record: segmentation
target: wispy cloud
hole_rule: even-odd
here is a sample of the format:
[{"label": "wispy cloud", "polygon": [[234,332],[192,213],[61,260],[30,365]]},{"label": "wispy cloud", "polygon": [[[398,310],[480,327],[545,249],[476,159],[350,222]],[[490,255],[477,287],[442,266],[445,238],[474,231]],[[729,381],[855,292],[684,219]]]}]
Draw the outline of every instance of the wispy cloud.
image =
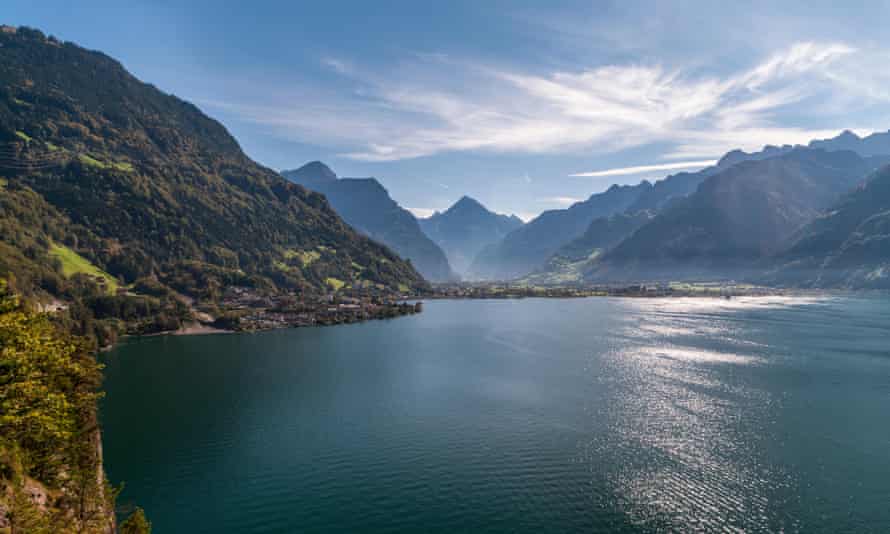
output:
[{"label": "wispy cloud", "polygon": [[517,211],[513,214],[525,223],[527,223],[535,218],[541,214],[538,212]]},{"label": "wispy cloud", "polygon": [[574,197],[564,196],[552,196],[550,197],[545,197],[540,199],[540,202],[547,204],[554,204],[564,206],[568,206],[574,204],[583,200],[583,199]]},{"label": "wispy cloud", "polygon": [[341,59],[325,58],[322,63],[352,82],[353,88],[336,92],[317,88],[259,99],[269,104],[214,103],[251,121],[265,124],[292,140],[329,145],[346,157],[364,161],[389,161],[460,151],[537,154],[548,153],[601,153],[658,143],[669,148],[661,151],[662,160],[693,160],[578,174],[585,176],[608,176],[702,166],[731,148],[755,149],[764,144],[801,143],[815,137],[828,137],[843,127],[864,128],[856,124],[838,124],[836,129],[812,128],[813,121],[799,121],[800,108],[818,98],[816,105],[806,107],[810,115],[818,114],[843,94],[855,92],[859,100],[890,98],[883,85],[864,79],[857,89],[856,76],[865,76],[878,51],[858,51],[844,43],[802,42],[768,56],[750,68],[719,76],[666,68],[658,64],[617,64],[582,70],[534,74],[435,55],[413,55],[405,64],[385,73],[367,70]]},{"label": "wispy cloud", "polygon": [[405,209],[412,213],[415,217],[420,218],[426,218],[432,216],[437,210],[430,208],[406,207]]},{"label": "wispy cloud", "polygon": [[695,169],[715,165],[718,160],[700,160],[698,161],[687,161],[671,163],[667,163],[639,166],[634,166],[608,169],[604,170],[578,173],[571,174],[572,177],[595,177],[618,176],[639,174],[648,172],[670,170]]},{"label": "wispy cloud", "polygon": [[330,57],[326,57],[321,60],[321,64],[341,75],[349,75],[354,72],[352,66],[347,62],[337,58]]}]

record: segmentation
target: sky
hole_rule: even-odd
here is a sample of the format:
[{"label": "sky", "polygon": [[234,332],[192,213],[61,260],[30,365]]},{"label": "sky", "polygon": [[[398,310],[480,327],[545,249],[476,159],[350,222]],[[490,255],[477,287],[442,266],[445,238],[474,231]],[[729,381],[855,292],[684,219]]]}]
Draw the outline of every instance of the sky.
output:
[{"label": "sky", "polygon": [[547,209],[564,208],[615,183],[654,181],[676,171],[706,167],[730,149],[756,150],[766,144],[795,144],[832,136],[847,128],[859,134],[890,130],[890,42],[886,38],[890,2],[808,2],[462,1],[201,1],[3,0],[0,4],[0,23],[35,27],[53,36],[110,54],[141,79],[194,104],[226,126],[254,160],[278,170],[295,168],[311,160],[325,161],[339,176],[378,178],[400,204],[421,215],[445,209],[463,195],[470,195],[494,210],[528,219]]}]

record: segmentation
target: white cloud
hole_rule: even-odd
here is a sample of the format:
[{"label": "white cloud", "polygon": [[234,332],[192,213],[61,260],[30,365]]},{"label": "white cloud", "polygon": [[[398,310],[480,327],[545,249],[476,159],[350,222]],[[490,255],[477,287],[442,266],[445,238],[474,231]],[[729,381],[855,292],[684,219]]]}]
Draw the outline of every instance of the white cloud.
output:
[{"label": "white cloud", "polygon": [[541,214],[538,212],[534,212],[518,211],[513,214],[525,223],[527,223],[535,218]]},{"label": "white cloud", "polygon": [[426,218],[432,216],[437,210],[430,208],[406,207],[405,209],[412,213],[415,217],[420,218]]},{"label": "white cloud", "polygon": [[[807,127],[819,121],[801,120],[800,115],[818,118],[845,94],[855,93],[857,102],[890,99],[881,69],[868,79],[882,52],[857,50],[843,43],[801,42],[770,56],[753,67],[719,77],[666,68],[658,64],[617,64],[582,70],[533,74],[454,60],[448,56],[414,55],[406,63],[385,72],[364,70],[341,59],[324,58],[322,63],[351,80],[357,87],[340,91],[302,89],[287,97],[271,94],[264,105],[221,105],[249,120],[265,124],[284,136],[301,142],[331,146],[349,158],[365,161],[390,161],[450,152],[469,151],[536,154],[606,152],[658,143],[668,147],[662,154],[663,159],[712,159],[733,148],[752,150],[766,144],[803,143],[815,137],[828,137],[843,128],[863,128],[856,124],[837,124],[836,130]],[[809,100],[818,99],[813,106],[805,106]],[[662,166],[657,169],[684,168]]]},{"label": "white cloud", "polygon": [[354,72],[352,66],[347,62],[336,58],[330,57],[326,57],[321,60],[322,64],[327,67],[339,74],[344,75],[349,75]]},{"label": "white cloud", "polygon": [[564,196],[553,196],[551,197],[545,197],[540,199],[540,202],[551,204],[555,204],[563,206],[568,206],[574,204],[583,200],[584,199],[579,198]]},{"label": "white cloud", "polygon": [[666,163],[638,166],[615,168],[598,171],[584,172],[569,175],[575,177],[595,177],[618,176],[640,174],[648,172],[668,170],[695,169],[711,166],[716,164],[718,160],[701,160],[697,161],[685,161],[673,163]]}]

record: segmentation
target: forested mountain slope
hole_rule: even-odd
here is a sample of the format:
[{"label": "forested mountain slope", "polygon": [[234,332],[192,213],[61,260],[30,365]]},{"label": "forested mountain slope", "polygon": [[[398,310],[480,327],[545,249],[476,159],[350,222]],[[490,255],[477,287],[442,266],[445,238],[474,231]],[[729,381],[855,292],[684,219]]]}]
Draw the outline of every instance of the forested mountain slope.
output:
[{"label": "forested mountain slope", "polygon": [[[327,290],[326,280],[366,281],[394,289],[401,287],[424,288],[426,283],[411,266],[389,250],[350,228],[331,208],[321,195],[311,193],[250,160],[225,128],[192,105],[135,79],[117,62],[103,54],[49,38],[36,30],[4,28],[0,35],[0,164],[5,204],[0,223],[20,230],[0,236],[8,252],[2,266],[20,279],[31,278],[43,289],[52,291],[66,277],[58,264],[46,260],[54,245],[64,246],[61,256],[74,252],[123,286],[149,279],[193,298],[214,300],[225,286],[242,285],[269,292],[319,293]],[[46,222],[39,225],[21,223],[25,216]]]}]

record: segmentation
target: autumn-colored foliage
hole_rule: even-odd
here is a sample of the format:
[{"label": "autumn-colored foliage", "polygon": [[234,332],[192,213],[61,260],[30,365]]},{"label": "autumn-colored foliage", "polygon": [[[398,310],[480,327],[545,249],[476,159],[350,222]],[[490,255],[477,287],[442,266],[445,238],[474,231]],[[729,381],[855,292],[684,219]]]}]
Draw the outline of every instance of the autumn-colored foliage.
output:
[{"label": "autumn-colored foliage", "polygon": [[1,518],[19,532],[99,532],[108,525],[111,492],[106,488],[98,454],[95,414],[100,368],[83,341],[63,333],[42,314],[31,312],[8,290],[6,281],[0,278],[0,488],[0,503],[5,516]]}]

